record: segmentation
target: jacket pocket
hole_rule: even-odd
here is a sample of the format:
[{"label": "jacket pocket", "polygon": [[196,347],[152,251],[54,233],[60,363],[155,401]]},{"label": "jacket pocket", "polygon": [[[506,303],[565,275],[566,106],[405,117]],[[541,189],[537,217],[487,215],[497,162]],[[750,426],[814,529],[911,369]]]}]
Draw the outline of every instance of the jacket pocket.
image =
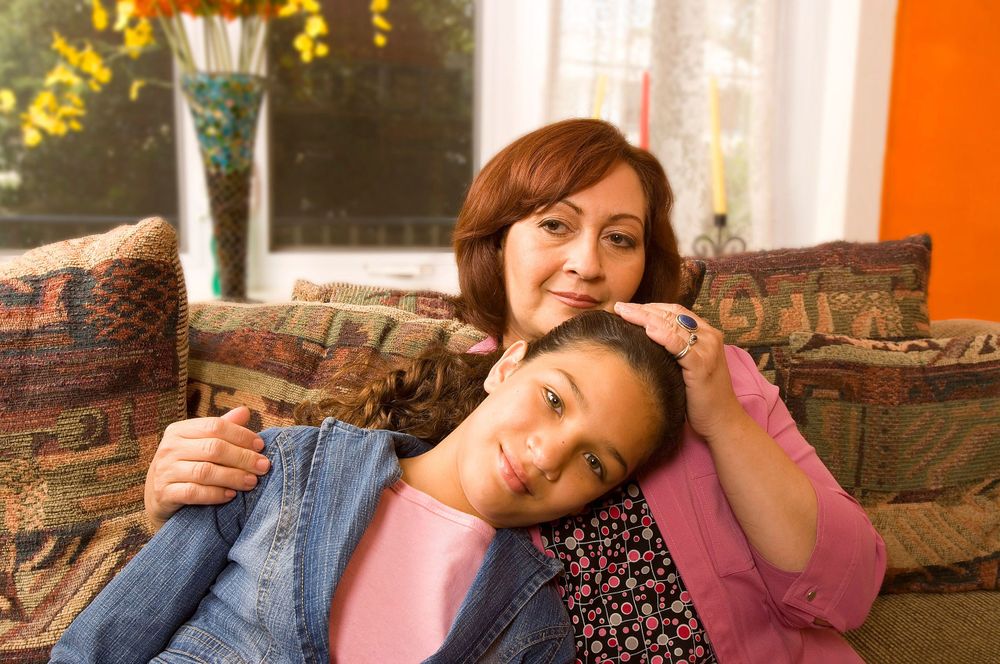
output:
[{"label": "jacket pocket", "polygon": [[174,635],[167,647],[158,657],[150,661],[167,664],[251,664],[248,660],[239,652],[213,635],[199,628],[190,626],[182,626]]},{"label": "jacket pocket", "polygon": [[699,521],[712,562],[718,576],[723,577],[751,569],[754,565],[748,542],[726,498],[716,474],[709,474],[691,479],[702,518]]}]

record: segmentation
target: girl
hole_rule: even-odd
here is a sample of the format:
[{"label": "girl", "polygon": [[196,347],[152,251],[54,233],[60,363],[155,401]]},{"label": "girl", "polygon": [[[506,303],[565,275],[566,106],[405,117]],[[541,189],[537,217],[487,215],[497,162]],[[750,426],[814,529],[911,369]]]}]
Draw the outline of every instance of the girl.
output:
[{"label": "girl", "polygon": [[[273,469],[254,491],[220,507],[187,509],[176,515],[73,623],[51,653],[53,662],[237,661],[242,662],[573,661],[573,632],[552,580],[561,570],[559,563],[544,555],[521,527],[567,515],[620,484],[654,453],[671,453],[680,438],[686,408],[678,363],[640,329],[607,312],[589,312],[569,320],[536,341],[512,343],[494,363],[482,356],[424,358],[412,371],[422,379],[428,369],[448,377],[449,404],[434,392],[435,380],[407,381],[405,374],[368,389],[381,408],[361,415],[352,400],[334,397],[323,406],[362,425],[392,420],[399,429],[420,430],[437,443],[434,447],[405,433],[363,429],[328,418],[321,426],[269,430],[263,433]],[[428,430],[421,402],[458,414],[461,423],[448,431],[446,416]],[[480,380],[480,393],[453,387]],[[409,386],[429,391],[415,398]]]}]

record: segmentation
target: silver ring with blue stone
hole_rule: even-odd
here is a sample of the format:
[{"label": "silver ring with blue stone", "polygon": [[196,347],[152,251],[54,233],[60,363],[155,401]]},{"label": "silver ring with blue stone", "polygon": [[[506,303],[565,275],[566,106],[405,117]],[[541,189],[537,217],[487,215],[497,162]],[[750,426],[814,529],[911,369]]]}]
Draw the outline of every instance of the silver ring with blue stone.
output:
[{"label": "silver ring with blue stone", "polygon": [[678,314],[675,319],[678,325],[690,332],[695,332],[698,328],[698,323],[693,317],[686,314]]}]

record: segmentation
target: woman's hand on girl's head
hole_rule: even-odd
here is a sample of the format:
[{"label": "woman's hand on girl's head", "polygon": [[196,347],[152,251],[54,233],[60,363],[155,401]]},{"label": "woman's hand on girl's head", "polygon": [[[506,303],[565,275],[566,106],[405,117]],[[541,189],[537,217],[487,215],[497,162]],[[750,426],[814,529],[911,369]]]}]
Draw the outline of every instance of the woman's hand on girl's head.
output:
[{"label": "woman's hand on girl's head", "polygon": [[257,452],[263,449],[263,441],[253,432],[245,428],[250,418],[249,408],[240,406],[219,417],[197,418],[174,423],[167,427],[147,473],[144,496],[145,508],[151,522],[158,528],[183,505],[205,505],[225,503],[236,495],[236,491],[252,489],[257,483],[257,477],[267,472],[270,466],[269,460]]},{"label": "woman's hand on girl's head", "polygon": [[[631,323],[645,327],[648,336],[675,356],[681,355],[678,360],[682,369],[686,388],[688,421],[694,430],[711,443],[713,438],[745,417],[745,413],[736,399],[725,355],[722,333],[681,305],[662,303],[639,304],[619,302],[615,306],[615,312]],[[685,316],[684,323],[697,323],[694,332],[678,323],[678,316]]]}]

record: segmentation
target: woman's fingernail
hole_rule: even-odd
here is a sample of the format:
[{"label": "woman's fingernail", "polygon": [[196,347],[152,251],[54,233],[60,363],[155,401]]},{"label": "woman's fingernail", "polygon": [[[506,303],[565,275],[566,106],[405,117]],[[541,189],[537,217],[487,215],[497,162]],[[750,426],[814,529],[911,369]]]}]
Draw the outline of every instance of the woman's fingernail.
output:
[{"label": "woman's fingernail", "polygon": [[263,450],[264,446],[264,441],[260,438],[259,437],[254,440],[254,449],[258,452]]},{"label": "woman's fingernail", "polygon": [[615,311],[619,313],[626,312],[634,309],[634,305],[624,302],[616,302],[614,306]]},{"label": "woman's fingernail", "polygon": [[259,471],[264,472],[268,470],[270,465],[269,460],[265,458],[261,458],[256,461],[255,466]]},{"label": "woman's fingernail", "polygon": [[245,475],[244,480],[244,484],[246,488],[253,488],[257,483],[257,478],[253,475]]},{"label": "woman's fingernail", "polygon": [[224,491],[224,494],[227,499],[231,499],[235,497],[236,493],[236,491],[229,489],[228,489]]}]

